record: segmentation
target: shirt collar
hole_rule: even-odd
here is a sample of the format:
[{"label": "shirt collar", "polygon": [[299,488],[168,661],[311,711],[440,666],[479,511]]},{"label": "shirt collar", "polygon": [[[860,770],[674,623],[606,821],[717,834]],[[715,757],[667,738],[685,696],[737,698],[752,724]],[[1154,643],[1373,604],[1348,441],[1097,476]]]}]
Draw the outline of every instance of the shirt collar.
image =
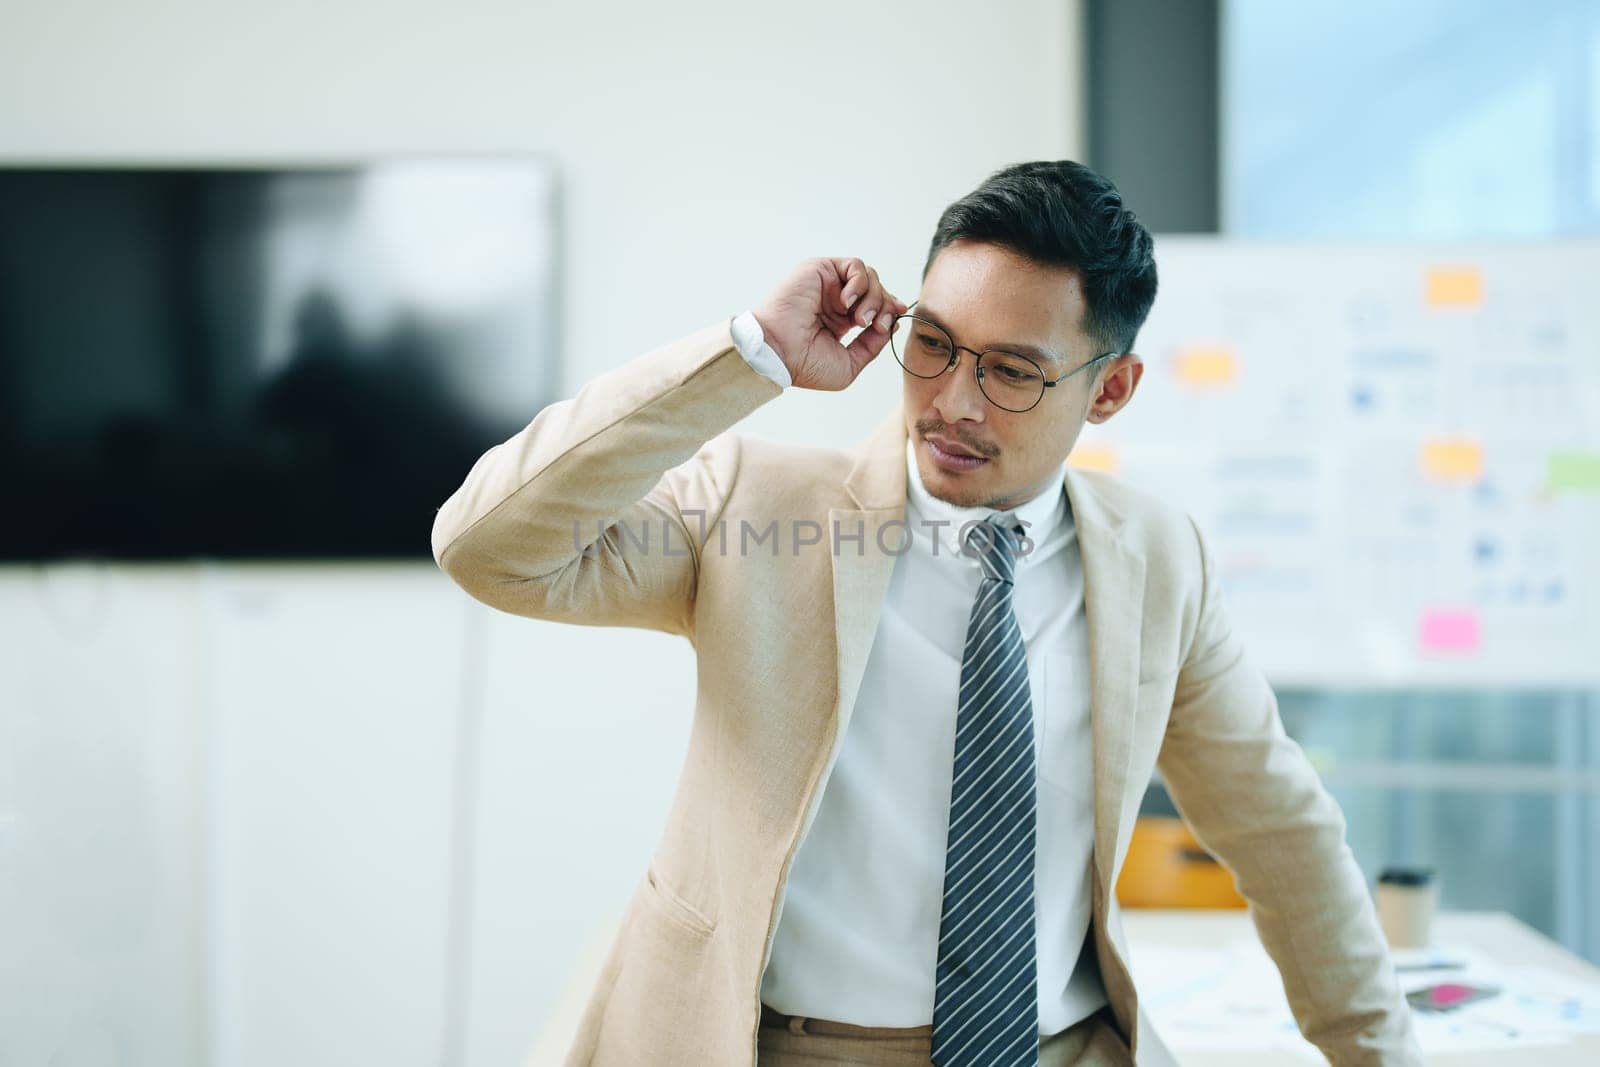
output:
[{"label": "shirt collar", "polygon": [[[908,516],[913,543],[926,544],[934,534],[939,537],[941,551],[979,565],[978,559],[961,555],[960,535],[963,525],[971,521],[982,521],[1000,512],[990,507],[959,507],[932,496],[922,482],[915,456],[916,440],[908,435],[905,447],[908,501],[915,514]],[[1063,481],[1058,478],[1052,483],[1054,488],[1045,490],[1007,512],[1027,524],[1023,531],[1031,543],[1030,551],[1017,559],[1017,569],[1025,568],[1037,550],[1066,517],[1067,504]],[[948,522],[948,526],[917,528],[918,519],[923,521]]]}]

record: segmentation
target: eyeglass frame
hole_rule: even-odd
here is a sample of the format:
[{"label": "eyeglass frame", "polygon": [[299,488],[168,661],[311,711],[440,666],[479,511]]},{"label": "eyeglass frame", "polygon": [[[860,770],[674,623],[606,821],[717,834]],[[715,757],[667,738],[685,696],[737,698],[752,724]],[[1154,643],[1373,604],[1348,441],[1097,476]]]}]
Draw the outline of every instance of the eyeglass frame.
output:
[{"label": "eyeglass frame", "polygon": [[[1052,380],[1046,377],[1044,369],[1037,360],[1024,354],[1001,348],[991,348],[979,351],[957,344],[949,330],[937,323],[909,313],[921,300],[907,305],[907,311],[894,317],[889,328],[891,352],[904,371],[921,380],[934,380],[958,365],[960,352],[965,351],[974,355],[974,377],[980,392],[988,402],[1001,410],[1011,413],[1024,413],[1034,409],[1046,396],[1044,389],[1049,388],[1104,359],[1125,354],[1114,350],[1095,357],[1084,364]],[[990,352],[1027,361],[1038,370],[1042,385],[1038,398],[1028,408],[1020,409],[1007,408],[994,401],[984,388],[981,373],[983,356]],[[910,318],[936,328],[951,341],[952,351],[949,363],[936,374],[924,376],[908,370],[892,343],[894,332],[901,319]]]}]

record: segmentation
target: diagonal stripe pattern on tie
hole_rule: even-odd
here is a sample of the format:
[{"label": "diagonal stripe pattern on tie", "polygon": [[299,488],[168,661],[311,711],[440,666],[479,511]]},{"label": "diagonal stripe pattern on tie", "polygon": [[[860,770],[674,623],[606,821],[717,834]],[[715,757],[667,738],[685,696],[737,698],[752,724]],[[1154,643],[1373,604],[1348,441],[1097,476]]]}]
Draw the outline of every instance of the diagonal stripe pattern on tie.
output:
[{"label": "diagonal stripe pattern on tie", "polygon": [[968,530],[964,551],[979,558],[984,572],[970,617],[961,670],[946,864],[938,950],[931,1058],[936,1067],[1037,1067],[1039,1049],[1035,915],[1035,834],[1037,806],[1033,723],[1026,651],[1012,605],[1014,570],[1022,529],[1013,516],[996,515]]}]

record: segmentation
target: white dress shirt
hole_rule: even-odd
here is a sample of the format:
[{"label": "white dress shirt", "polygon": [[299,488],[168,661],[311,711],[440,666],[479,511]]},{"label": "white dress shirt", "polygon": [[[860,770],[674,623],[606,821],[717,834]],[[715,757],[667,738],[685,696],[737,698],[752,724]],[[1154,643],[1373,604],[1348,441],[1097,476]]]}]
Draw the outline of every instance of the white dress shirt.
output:
[{"label": "white dress shirt", "polygon": [[[960,553],[962,524],[994,515],[995,509],[956,507],[931,496],[921,482],[912,439],[907,442],[909,548],[896,560],[853,713],[811,825],[793,859],[769,962],[762,979],[761,1000],[779,1011],[869,1026],[912,1027],[932,1023],[962,651],[982,572],[978,558]],[[1059,482],[1013,510],[1033,546],[1017,559],[1012,599],[1028,658],[1038,771],[1035,884],[1040,1034],[1056,1034],[1107,1003],[1092,947],[1084,951],[1091,910],[1092,769],[1087,638],[1081,556],[1066,492]],[[787,388],[793,381],[750,311],[732,320],[734,343],[752,366]]]}]

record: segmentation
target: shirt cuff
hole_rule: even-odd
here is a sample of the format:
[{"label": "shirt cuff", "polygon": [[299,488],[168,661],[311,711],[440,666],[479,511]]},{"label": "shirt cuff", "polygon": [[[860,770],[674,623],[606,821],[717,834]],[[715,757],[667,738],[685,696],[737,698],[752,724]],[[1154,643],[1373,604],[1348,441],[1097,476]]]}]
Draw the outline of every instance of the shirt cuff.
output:
[{"label": "shirt cuff", "polygon": [[792,377],[782,360],[771,346],[766,343],[762,329],[751,310],[747,310],[734,318],[730,323],[733,340],[740,353],[753,368],[786,389],[792,385]]}]

